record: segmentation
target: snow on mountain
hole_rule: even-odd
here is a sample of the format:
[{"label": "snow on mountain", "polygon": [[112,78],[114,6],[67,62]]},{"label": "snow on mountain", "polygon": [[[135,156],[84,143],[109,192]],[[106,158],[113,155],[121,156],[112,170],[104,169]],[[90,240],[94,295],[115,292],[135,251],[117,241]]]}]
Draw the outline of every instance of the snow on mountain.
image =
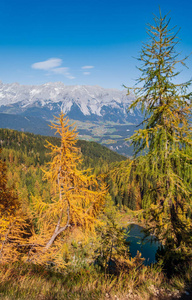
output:
[{"label": "snow on mountain", "polygon": [[48,83],[41,85],[21,85],[17,83],[7,84],[0,83],[0,112],[2,113],[21,114],[27,116],[32,116],[42,118],[48,120],[52,119],[53,115],[57,115],[62,111],[69,116],[69,118],[76,120],[103,121],[112,121],[116,123],[121,123],[130,122],[136,124],[138,124],[141,118],[140,111],[138,110],[127,113],[127,109],[134,98],[132,95],[128,96],[126,90],[121,91],[116,89],[106,89],[99,86],[83,86],[79,85],[69,86],[64,85],[62,82]]},{"label": "snow on mountain", "polygon": [[[67,86],[60,82],[52,83],[48,83],[41,85],[21,85],[17,83],[7,84],[0,83],[0,127],[31,132],[46,135],[53,135],[48,125],[54,116],[58,116],[62,110],[71,120],[80,121],[81,126],[78,128],[79,138],[90,139],[94,139],[113,150],[125,155],[130,155],[129,144],[124,140],[135,131],[135,126],[141,123],[143,119],[142,115],[139,109],[128,111],[126,111],[133,99],[133,96],[126,96],[127,90],[120,91],[116,89],[106,89],[99,86],[83,86],[77,85],[71,86]],[[101,125],[101,131],[99,128]]]},{"label": "snow on mountain", "polygon": [[41,85],[37,86],[21,85],[17,83],[7,84],[3,84],[1,81],[0,86],[0,106],[5,106],[14,104],[19,103],[21,107],[28,107],[34,105],[38,101],[42,106],[49,105],[52,103],[56,103],[61,102],[62,106],[61,107],[64,113],[67,113],[75,102],[84,115],[88,115],[92,114],[101,115],[101,108],[104,106],[110,106],[114,108],[119,108],[120,104],[126,109],[130,103],[131,97],[126,96],[126,90],[121,91],[114,89],[105,89],[101,87],[97,86],[82,86],[78,85],[74,86],[67,86],[60,82],[52,83],[48,83]]}]

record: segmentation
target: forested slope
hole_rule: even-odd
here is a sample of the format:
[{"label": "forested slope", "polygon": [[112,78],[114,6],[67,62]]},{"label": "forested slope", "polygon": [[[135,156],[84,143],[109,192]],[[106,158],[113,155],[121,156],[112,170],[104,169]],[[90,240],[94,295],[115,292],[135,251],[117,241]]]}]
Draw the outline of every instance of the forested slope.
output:
[{"label": "forested slope", "polygon": [[[6,129],[0,129],[0,141],[1,147],[9,150],[16,151],[20,158],[20,163],[24,162],[24,160],[26,164],[26,157],[22,159],[22,156],[28,156],[29,159],[33,159],[33,164],[36,165],[38,164],[41,165],[49,161],[48,151],[45,146],[47,141],[55,145],[60,145],[60,138],[56,137],[36,135],[31,133],[25,133],[14,130]],[[127,160],[124,156],[120,155],[113,151],[95,142],[89,142],[82,140],[78,140],[76,146],[80,148],[83,155],[84,162],[84,166],[89,167],[94,167],[101,161],[109,163],[118,161]],[[17,155],[12,159],[17,160]]]},{"label": "forested slope", "polygon": [[[5,160],[8,167],[8,183],[10,187],[13,184],[20,197],[29,202],[32,196],[39,195],[45,197],[48,201],[51,197],[49,183],[43,179],[43,169],[45,168],[45,164],[50,161],[49,151],[45,146],[48,142],[58,146],[60,145],[60,138],[56,137],[36,135],[31,133],[24,133],[8,129],[0,129],[0,143],[3,150],[1,156],[3,160]],[[121,162],[125,161],[125,165],[129,165],[129,160],[122,156],[95,142],[89,142],[81,140],[78,140],[76,146],[81,149],[83,161],[82,166],[84,168],[91,168],[92,172],[96,174],[104,174],[106,181],[109,186],[109,190],[113,200],[118,205],[126,205],[134,210],[136,204],[131,202],[127,199],[128,195],[126,191],[127,183],[124,176],[121,171],[121,167],[122,165],[124,170],[124,164],[121,165]],[[120,174],[121,180],[118,179],[110,175],[109,170],[111,172],[114,168],[116,175]]]},{"label": "forested slope", "polygon": [[[14,184],[19,193],[28,199],[37,194],[42,196],[42,194],[50,199],[50,196],[48,184],[43,178],[42,170],[46,163],[50,161],[49,151],[45,146],[47,142],[60,146],[60,138],[56,137],[36,135],[31,133],[24,133],[8,129],[0,129],[0,142],[3,149],[2,158],[5,159],[8,166],[9,182],[10,186],[14,181]],[[135,175],[134,168],[132,168],[131,177],[129,175],[128,177],[131,160],[124,157],[95,142],[89,142],[82,140],[78,140],[76,146],[81,149],[83,161],[82,166],[84,168],[91,168],[93,174],[103,174],[103,175],[108,186],[109,192],[114,203],[120,207],[125,206],[133,210],[137,210],[143,208],[144,204],[142,200],[142,194],[149,184],[147,180],[153,183],[152,178],[147,179],[142,176]],[[146,182],[144,188],[142,182],[144,181]]]}]

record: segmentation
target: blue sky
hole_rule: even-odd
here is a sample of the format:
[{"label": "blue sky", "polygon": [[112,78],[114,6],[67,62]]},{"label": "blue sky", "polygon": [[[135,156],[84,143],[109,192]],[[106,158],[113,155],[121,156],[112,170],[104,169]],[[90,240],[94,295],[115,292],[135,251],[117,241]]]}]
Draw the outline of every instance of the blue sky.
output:
[{"label": "blue sky", "polygon": [[[139,64],[133,57],[137,57],[143,43],[147,40],[146,23],[153,23],[153,14],[158,14],[160,4],[163,15],[170,12],[171,22],[171,27],[177,25],[180,29],[179,35],[181,41],[177,51],[182,51],[183,56],[192,53],[192,25],[191,21],[192,1],[188,0],[179,1],[173,0],[164,0],[160,1],[152,0],[101,0],[0,0],[0,79],[4,83],[18,82],[22,84],[39,84],[60,81],[67,85],[81,84],[98,85],[108,88],[115,88],[122,89],[122,85],[133,86],[139,73],[135,66]],[[187,64],[189,69],[184,68],[179,79],[184,81],[192,78],[192,57],[190,57]]]}]

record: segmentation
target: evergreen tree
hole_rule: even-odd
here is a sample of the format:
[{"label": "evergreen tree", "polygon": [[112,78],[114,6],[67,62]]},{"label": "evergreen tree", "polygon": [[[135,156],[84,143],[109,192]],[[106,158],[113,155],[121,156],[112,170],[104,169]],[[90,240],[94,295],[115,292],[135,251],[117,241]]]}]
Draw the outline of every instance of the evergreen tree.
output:
[{"label": "evergreen tree", "polygon": [[172,33],[173,29],[169,29],[170,18],[168,21],[166,16],[162,16],[160,11],[160,17],[154,16],[154,25],[149,25],[147,32],[149,36],[149,41],[143,46],[138,59],[141,63],[139,69],[142,73],[133,90],[137,99],[131,105],[129,109],[133,109],[139,106],[144,114],[143,129],[139,129],[131,138],[135,151],[135,156],[136,166],[134,172],[135,176],[140,183],[143,195],[143,206],[148,209],[148,215],[150,219],[150,230],[158,236],[172,253],[180,252],[189,254],[192,241],[190,234],[192,229],[190,215],[192,202],[191,200],[192,190],[191,186],[192,182],[192,151],[191,128],[190,120],[191,116],[191,108],[192,92],[187,92],[192,80],[177,85],[174,81],[179,74],[178,67],[179,64],[185,65],[185,61],[187,57],[180,59],[180,53],[176,53],[176,46],[178,42],[177,34]]},{"label": "evergreen tree", "polygon": [[121,213],[117,209],[112,200],[110,196],[106,199],[106,205],[104,211],[101,224],[97,227],[97,239],[98,245],[95,252],[95,262],[106,272],[119,274],[129,272],[134,269],[141,266],[144,260],[141,256],[141,253],[138,252],[136,256],[133,258],[130,257],[129,246],[129,242],[126,241],[128,234],[126,229],[119,225],[121,216]]}]

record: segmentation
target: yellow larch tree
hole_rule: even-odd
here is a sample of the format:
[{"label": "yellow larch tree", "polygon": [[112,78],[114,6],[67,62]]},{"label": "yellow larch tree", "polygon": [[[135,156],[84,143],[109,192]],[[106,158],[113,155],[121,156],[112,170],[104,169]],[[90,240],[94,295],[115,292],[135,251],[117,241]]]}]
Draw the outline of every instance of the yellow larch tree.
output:
[{"label": "yellow larch tree", "polygon": [[73,128],[73,124],[69,126],[69,120],[62,112],[59,117],[55,117],[55,122],[51,126],[61,138],[61,143],[60,147],[54,145],[48,142],[46,147],[51,150],[51,160],[47,166],[47,170],[44,170],[45,175],[45,179],[52,183],[52,197],[50,202],[44,200],[40,197],[33,197],[33,211],[36,222],[36,229],[30,243],[34,245],[33,249],[31,259],[43,263],[54,261],[56,264],[63,263],[62,254],[62,249],[64,249],[67,241],[74,228],[79,228],[83,229],[85,233],[93,232],[98,219],[99,212],[103,209],[106,193],[106,187],[102,180],[99,180],[90,174],[90,170],[80,170],[81,160],[81,151],[76,147],[77,135],[76,128]]},{"label": "yellow larch tree", "polygon": [[[20,203],[16,194],[12,188],[7,188],[7,170],[5,162],[0,159],[0,263],[12,262],[20,259],[23,253],[23,249],[25,249],[24,245],[26,244],[26,240],[28,236],[27,229],[26,217],[23,213]],[[0,147],[0,155],[2,150]]]}]

